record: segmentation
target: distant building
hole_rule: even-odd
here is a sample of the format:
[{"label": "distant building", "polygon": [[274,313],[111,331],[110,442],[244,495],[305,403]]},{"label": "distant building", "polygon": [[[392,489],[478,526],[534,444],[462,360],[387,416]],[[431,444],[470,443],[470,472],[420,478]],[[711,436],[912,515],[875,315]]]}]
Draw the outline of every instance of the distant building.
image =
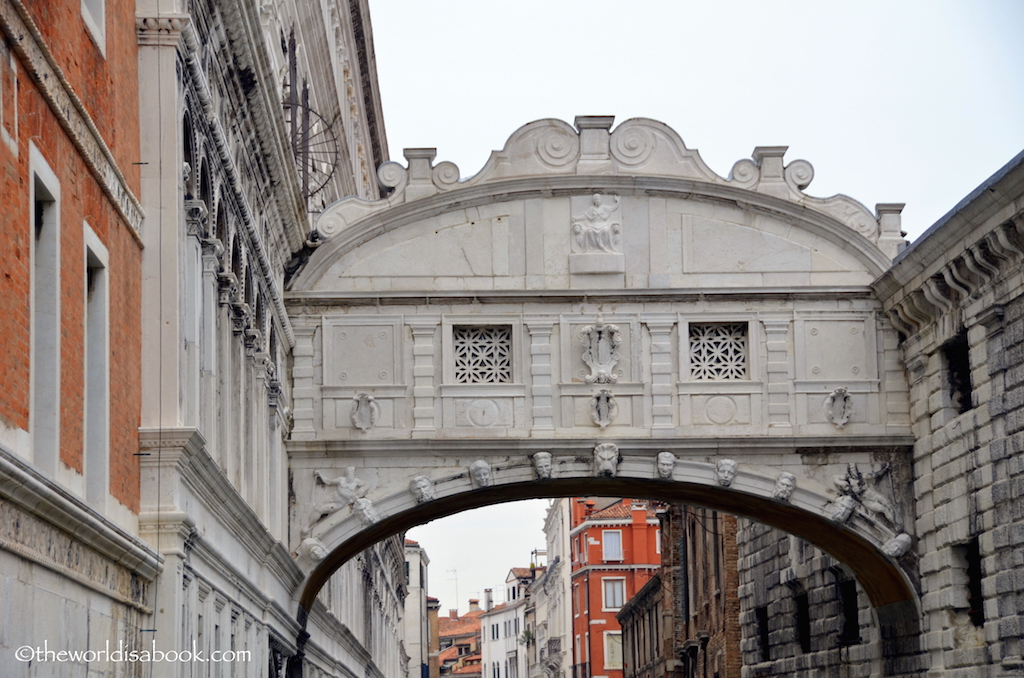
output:
[{"label": "distant building", "polygon": [[429,559],[424,549],[416,541],[405,539],[405,568],[407,592],[405,599],[405,613],[404,617],[405,631],[405,650],[409,657],[408,678],[429,678],[429,659],[430,625],[428,617],[428,571]]},{"label": "distant building", "polygon": [[546,516],[544,528],[548,566],[542,575],[538,576],[530,589],[530,596],[534,609],[534,625],[536,668],[531,662],[530,677],[565,678],[569,674],[572,664],[571,640],[572,614],[568,591],[570,586],[570,550],[569,546],[570,498],[553,499]]},{"label": "distant building", "polygon": [[438,659],[440,676],[456,675],[473,677],[481,675],[481,622],[480,618],[483,613],[478,599],[469,599],[469,612],[460,617],[457,610],[450,610],[449,615],[438,619],[438,640],[439,650]]},{"label": "distant building", "polygon": [[483,666],[483,678],[529,678],[529,667],[527,653],[527,642],[532,634],[525,634],[529,587],[535,578],[535,569],[527,567],[513,567],[506,578],[505,602],[486,610],[481,616],[483,627],[482,658]]},{"label": "distant building", "polygon": [[660,549],[658,520],[651,502],[631,499],[613,499],[576,498],[571,501],[570,538],[571,558],[571,591],[573,611],[573,678],[623,678],[623,665],[621,628],[615,616],[625,603],[655,575],[660,563]]},{"label": "distant building", "polygon": [[742,662],[739,617],[739,576],[737,572],[737,518],[710,510],[679,505],[670,505],[659,512],[663,549],[660,571],[618,613],[617,618],[623,628],[624,678],[740,678]]}]

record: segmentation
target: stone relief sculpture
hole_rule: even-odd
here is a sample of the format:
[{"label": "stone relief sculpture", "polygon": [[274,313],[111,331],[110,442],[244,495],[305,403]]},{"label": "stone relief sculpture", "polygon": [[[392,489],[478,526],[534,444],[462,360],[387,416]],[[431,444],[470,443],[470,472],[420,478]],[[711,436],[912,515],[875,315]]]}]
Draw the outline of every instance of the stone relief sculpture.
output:
[{"label": "stone relief sculpture", "polygon": [[610,443],[600,443],[595,446],[593,454],[593,467],[595,476],[615,477],[617,473],[617,467],[620,459],[617,445]]},{"label": "stone relief sculpture", "polygon": [[910,535],[906,533],[900,533],[895,537],[884,545],[882,550],[887,555],[893,558],[900,558],[909,551],[912,544],[912,539]]},{"label": "stone relief sculpture", "polygon": [[364,497],[354,500],[352,507],[353,512],[360,520],[364,526],[373,524],[378,521],[378,516],[371,500]]},{"label": "stone relief sculpture", "polygon": [[350,418],[353,426],[358,429],[365,432],[374,426],[380,414],[380,406],[373,397],[365,393],[360,393],[353,398],[353,402],[350,414]]},{"label": "stone relief sculpture", "polygon": [[620,358],[618,349],[621,344],[621,333],[618,326],[604,323],[600,315],[595,325],[584,327],[580,333],[583,350],[582,360],[590,367],[591,373],[585,377],[586,383],[610,384],[615,382],[619,376],[613,371]]},{"label": "stone relief sculpture", "polygon": [[788,502],[792,495],[796,485],[796,478],[794,474],[787,472],[781,472],[777,479],[772,494],[773,498]]},{"label": "stone relief sculpture", "polygon": [[827,396],[822,405],[826,419],[841,430],[850,419],[852,414],[852,398],[845,387],[839,387]]},{"label": "stone relief sculpture", "polygon": [[605,196],[594,193],[591,206],[581,215],[572,217],[572,230],[578,253],[621,253],[621,224],[618,220],[619,202],[618,196],[613,196],[610,204]]},{"label": "stone relief sculpture", "polygon": [[476,460],[470,464],[469,468],[472,485],[476,488],[492,486],[493,482],[491,475],[491,468],[489,463],[483,460]]},{"label": "stone relief sculpture", "polygon": [[895,524],[895,517],[892,502],[871,486],[890,471],[890,466],[886,463],[877,471],[863,473],[856,464],[850,463],[845,474],[841,476],[833,476],[833,483],[841,495],[853,497],[855,502],[860,504],[873,513],[880,514],[888,520],[890,524]]},{"label": "stone relief sculpture", "polygon": [[335,488],[334,497],[319,502],[315,505],[306,528],[301,531],[302,537],[308,537],[314,526],[344,507],[353,505],[355,501],[365,498],[368,488],[367,484],[355,476],[355,467],[348,467],[344,475],[338,478],[330,479],[325,478],[318,469],[314,471],[314,477],[320,483],[326,486]]},{"label": "stone relief sculpture", "polygon": [[720,459],[716,465],[716,474],[718,484],[724,487],[730,486],[735,478],[738,470],[738,466],[737,462],[731,459]]},{"label": "stone relief sculpture", "polygon": [[602,428],[606,427],[612,423],[618,414],[618,406],[613,395],[606,389],[602,389],[599,393],[592,398],[590,402],[590,414],[591,418],[595,424]]},{"label": "stone relief sculpture", "polygon": [[670,480],[673,478],[674,470],[677,460],[674,454],[668,451],[662,451],[657,454],[656,461],[656,477],[660,479]]},{"label": "stone relief sculpture", "polygon": [[532,460],[537,479],[550,479],[553,473],[552,456],[549,452],[543,451],[539,451],[533,455]]},{"label": "stone relief sculpture", "polygon": [[426,502],[435,499],[435,491],[434,486],[431,480],[425,476],[420,475],[413,478],[410,482],[409,488],[417,504]]}]

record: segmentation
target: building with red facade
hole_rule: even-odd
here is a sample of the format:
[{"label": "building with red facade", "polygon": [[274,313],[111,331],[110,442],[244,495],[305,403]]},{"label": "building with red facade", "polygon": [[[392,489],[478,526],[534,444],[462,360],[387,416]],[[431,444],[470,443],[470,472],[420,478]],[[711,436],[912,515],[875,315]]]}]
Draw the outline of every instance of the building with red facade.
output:
[{"label": "building with red facade", "polygon": [[569,536],[571,556],[570,592],[572,611],[573,678],[603,677],[623,678],[622,636],[616,614],[657,572],[660,562],[660,546],[658,522],[653,503],[632,499],[574,498],[570,503],[570,529]]}]

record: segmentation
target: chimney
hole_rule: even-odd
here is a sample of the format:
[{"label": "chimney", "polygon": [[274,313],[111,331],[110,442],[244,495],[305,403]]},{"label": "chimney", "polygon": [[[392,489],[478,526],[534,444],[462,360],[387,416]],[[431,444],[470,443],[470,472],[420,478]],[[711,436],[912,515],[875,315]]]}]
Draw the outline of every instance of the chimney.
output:
[{"label": "chimney", "polygon": [[449,618],[452,620],[458,620],[458,613],[457,609],[450,609],[449,612]]},{"label": "chimney", "polygon": [[480,610],[479,599],[471,598],[469,601],[469,612],[474,612]]},{"label": "chimney", "polygon": [[493,608],[493,590],[489,588],[484,590],[484,610],[490,612]]}]

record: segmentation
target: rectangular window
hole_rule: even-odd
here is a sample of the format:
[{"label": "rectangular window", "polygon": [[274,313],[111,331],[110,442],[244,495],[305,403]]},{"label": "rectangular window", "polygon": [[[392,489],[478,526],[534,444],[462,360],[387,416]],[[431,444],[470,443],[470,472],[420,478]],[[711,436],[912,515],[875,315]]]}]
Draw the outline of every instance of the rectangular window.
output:
[{"label": "rectangular window", "polygon": [[809,653],[811,650],[811,630],[809,606],[809,598],[807,592],[803,592],[796,595],[794,599],[796,610],[796,627],[797,637],[802,653]]},{"label": "rectangular window", "polygon": [[573,584],[573,610],[574,616],[578,616],[580,612],[581,607],[580,602],[580,589],[579,584]]},{"label": "rectangular window", "polygon": [[961,550],[966,564],[968,599],[968,616],[973,625],[979,628],[984,626],[985,619],[982,583],[983,574],[982,569],[982,558],[980,550],[980,543],[977,536],[965,545],[957,548]]},{"label": "rectangular window", "polygon": [[959,413],[965,413],[973,407],[973,393],[969,352],[969,345],[966,330],[941,346],[946,369],[951,405]]},{"label": "rectangular window", "polygon": [[606,561],[620,561],[624,559],[622,546],[621,531],[617,530],[605,530],[602,535],[603,559]]},{"label": "rectangular window", "polygon": [[689,352],[691,375],[692,380],[748,380],[748,323],[710,323],[708,324],[689,324]]},{"label": "rectangular window", "polygon": [[771,660],[768,614],[768,608],[766,607],[759,607],[755,609],[755,615],[758,631],[760,658],[760,662],[767,662]]},{"label": "rectangular window", "polygon": [[61,319],[60,288],[60,193],[57,178],[34,145],[30,145],[30,166],[32,173],[30,204],[32,236],[31,241],[31,295],[32,301],[31,326],[31,390],[30,429],[32,436],[34,462],[39,469],[52,476],[56,475],[59,451],[60,371],[60,323]]},{"label": "rectangular window", "polygon": [[622,658],[622,640],[620,630],[613,632],[604,632],[604,669],[622,669],[623,665]]},{"label": "rectangular window", "polygon": [[655,552],[660,555],[661,552],[661,534],[660,529],[655,529]]},{"label": "rectangular window", "polygon": [[85,394],[84,469],[86,484],[86,501],[95,508],[104,511],[109,488],[109,354],[109,278],[107,268],[108,254],[105,247],[89,226],[84,224],[86,282],[85,335]]},{"label": "rectangular window", "polygon": [[106,22],[105,11],[105,0],[81,0],[81,11],[84,22],[93,40],[101,53],[105,55],[105,26]]},{"label": "rectangular window", "polygon": [[603,610],[616,610],[621,608],[624,604],[625,582],[625,578],[603,578]]},{"label": "rectangular window", "polygon": [[855,579],[849,579],[838,582],[838,590],[842,613],[842,625],[838,641],[840,645],[851,645],[860,643],[858,599]]},{"label": "rectangular window", "polygon": [[454,326],[452,330],[452,339],[455,382],[461,384],[491,384],[512,382],[512,326],[478,327]]}]

